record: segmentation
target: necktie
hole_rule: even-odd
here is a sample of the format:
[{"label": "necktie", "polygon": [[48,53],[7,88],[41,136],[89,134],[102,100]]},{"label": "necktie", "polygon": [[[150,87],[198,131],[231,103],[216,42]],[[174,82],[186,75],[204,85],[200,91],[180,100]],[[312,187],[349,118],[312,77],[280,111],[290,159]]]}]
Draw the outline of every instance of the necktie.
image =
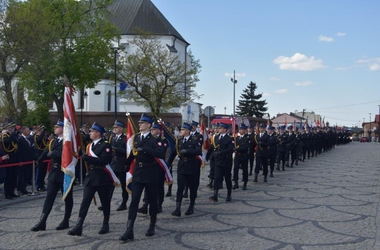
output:
[{"label": "necktie", "polygon": [[144,138],[144,135],[141,135],[141,142]]},{"label": "necktie", "polygon": [[223,135],[220,135],[220,140],[222,140],[223,139]]},{"label": "necktie", "polygon": [[30,142],[25,136],[25,139],[28,143],[30,148],[31,144]]},{"label": "necktie", "polygon": [[187,139],[185,137],[183,143],[186,143],[187,141]]}]

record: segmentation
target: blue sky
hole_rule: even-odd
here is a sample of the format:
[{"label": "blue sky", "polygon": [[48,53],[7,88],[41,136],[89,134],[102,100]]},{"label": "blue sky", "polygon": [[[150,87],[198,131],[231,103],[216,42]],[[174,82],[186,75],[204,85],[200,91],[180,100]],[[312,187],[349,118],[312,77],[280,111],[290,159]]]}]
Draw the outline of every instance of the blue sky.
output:
[{"label": "blue sky", "polygon": [[374,0],[357,1],[351,0],[342,0],[332,1],[328,0],[308,1],[301,0],[283,1],[279,0],[267,1],[240,0],[236,1],[218,0],[151,0],[183,37],[191,44],[189,48],[202,65],[202,71],[195,91],[203,97],[196,101],[203,104],[203,108],[207,106],[216,106],[216,113],[224,114],[225,106],[227,115],[233,113],[233,85],[230,79],[235,69],[237,82],[235,89],[237,106],[241,93],[252,80],[258,84],[257,93],[263,93],[263,99],[267,100],[268,112],[272,117],[279,113],[286,113],[305,110],[319,114],[333,125],[360,126],[363,121],[368,122],[371,116],[373,122],[375,114],[379,114],[380,96],[380,1]]}]

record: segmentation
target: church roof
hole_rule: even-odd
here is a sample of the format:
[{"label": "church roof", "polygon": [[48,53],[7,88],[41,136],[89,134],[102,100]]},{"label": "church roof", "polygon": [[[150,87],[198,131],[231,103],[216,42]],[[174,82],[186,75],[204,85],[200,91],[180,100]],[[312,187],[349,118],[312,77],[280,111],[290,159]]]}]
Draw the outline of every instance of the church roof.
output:
[{"label": "church roof", "polygon": [[121,31],[121,35],[137,35],[135,28],[138,28],[144,31],[151,33],[152,35],[173,36],[183,41],[188,44],[186,41],[164,16],[156,7],[150,0],[114,0],[114,2],[109,8],[111,15],[111,22],[115,24]]}]

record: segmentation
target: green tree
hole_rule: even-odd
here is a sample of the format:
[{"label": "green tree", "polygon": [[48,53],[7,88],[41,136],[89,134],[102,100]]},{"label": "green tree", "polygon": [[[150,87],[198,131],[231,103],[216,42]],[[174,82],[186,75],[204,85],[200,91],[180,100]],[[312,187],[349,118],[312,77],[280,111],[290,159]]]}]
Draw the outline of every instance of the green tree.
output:
[{"label": "green tree", "polygon": [[105,77],[113,61],[113,57],[111,49],[111,42],[117,39],[119,33],[115,26],[109,22],[109,14],[108,8],[112,1],[108,0],[101,0],[83,1],[69,0],[65,1],[59,0],[29,0],[29,4],[34,6],[43,3],[42,11],[50,13],[49,19],[40,19],[35,21],[42,23],[50,28],[54,35],[54,40],[50,42],[48,46],[40,48],[38,56],[34,57],[27,66],[23,68],[22,74],[20,76],[22,84],[28,91],[29,100],[34,101],[37,105],[49,103],[54,101],[57,107],[59,117],[63,118],[63,92],[64,88],[63,77],[65,74],[74,88],[79,90],[85,87],[92,88],[99,82],[99,80]]},{"label": "green tree", "polygon": [[257,88],[257,84],[251,81],[247,87],[243,91],[243,92],[240,97],[239,103],[237,107],[237,114],[240,116],[245,116],[250,117],[255,116],[261,119],[268,109],[267,106],[266,108],[267,102],[264,100],[259,100],[262,98],[262,94],[259,94],[255,95],[255,92]]},{"label": "green tree", "polygon": [[198,76],[201,67],[199,61],[195,59],[191,52],[188,53],[190,61],[186,63],[180,61],[178,55],[170,52],[167,47],[163,46],[157,37],[142,33],[134,38],[130,45],[137,49],[134,53],[121,58],[119,63],[120,67],[119,73],[123,81],[127,83],[129,87],[124,91],[127,98],[132,99],[138,104],[147,107],[155,115],[160,117],[161,113],[166,111],[174,107],[178,107],[183,103],[194,98],[197,94],[193,91],[197,81],[199,81]]},{"label": "green tree", "polygon": [[5,12],[3,12],[4,3],[3,2],[0,17],[0,76],[2,83],[0,90],[2,102],[2,115],[10,119],[20,122],[21,118],[25,116],[27,105],[25,100],[23,87],[17,83],[16,78],[21,70],[35,57],[38,56],[40,49],[49,45],[55,38],[55,31],[46,25],[47,24],[37,20],[44,19],[49,20],[52,14],[44,10],[43,1],[35,1],[35,5],[28,2],[10,0]]}]

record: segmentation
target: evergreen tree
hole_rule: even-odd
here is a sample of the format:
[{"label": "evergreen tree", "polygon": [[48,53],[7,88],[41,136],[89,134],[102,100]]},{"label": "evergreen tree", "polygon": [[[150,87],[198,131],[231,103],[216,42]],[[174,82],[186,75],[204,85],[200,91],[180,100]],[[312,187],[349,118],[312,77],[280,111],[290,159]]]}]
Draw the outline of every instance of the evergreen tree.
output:
[{"label": "evergreen tree", "polygon": [[268,109],[266,106],[267,104],[266,100],[259,100],[262,98],[262,94],[259,94],[255,95],[255,91],[257,87],[256,83],[255,83],[251,81],[247,87],[247,88],[243,90],[243,92],[240,97],[239,103],[237,107],[237,115],[242,116],[252,117],[253,116],[261,118],[265,114]]}]

